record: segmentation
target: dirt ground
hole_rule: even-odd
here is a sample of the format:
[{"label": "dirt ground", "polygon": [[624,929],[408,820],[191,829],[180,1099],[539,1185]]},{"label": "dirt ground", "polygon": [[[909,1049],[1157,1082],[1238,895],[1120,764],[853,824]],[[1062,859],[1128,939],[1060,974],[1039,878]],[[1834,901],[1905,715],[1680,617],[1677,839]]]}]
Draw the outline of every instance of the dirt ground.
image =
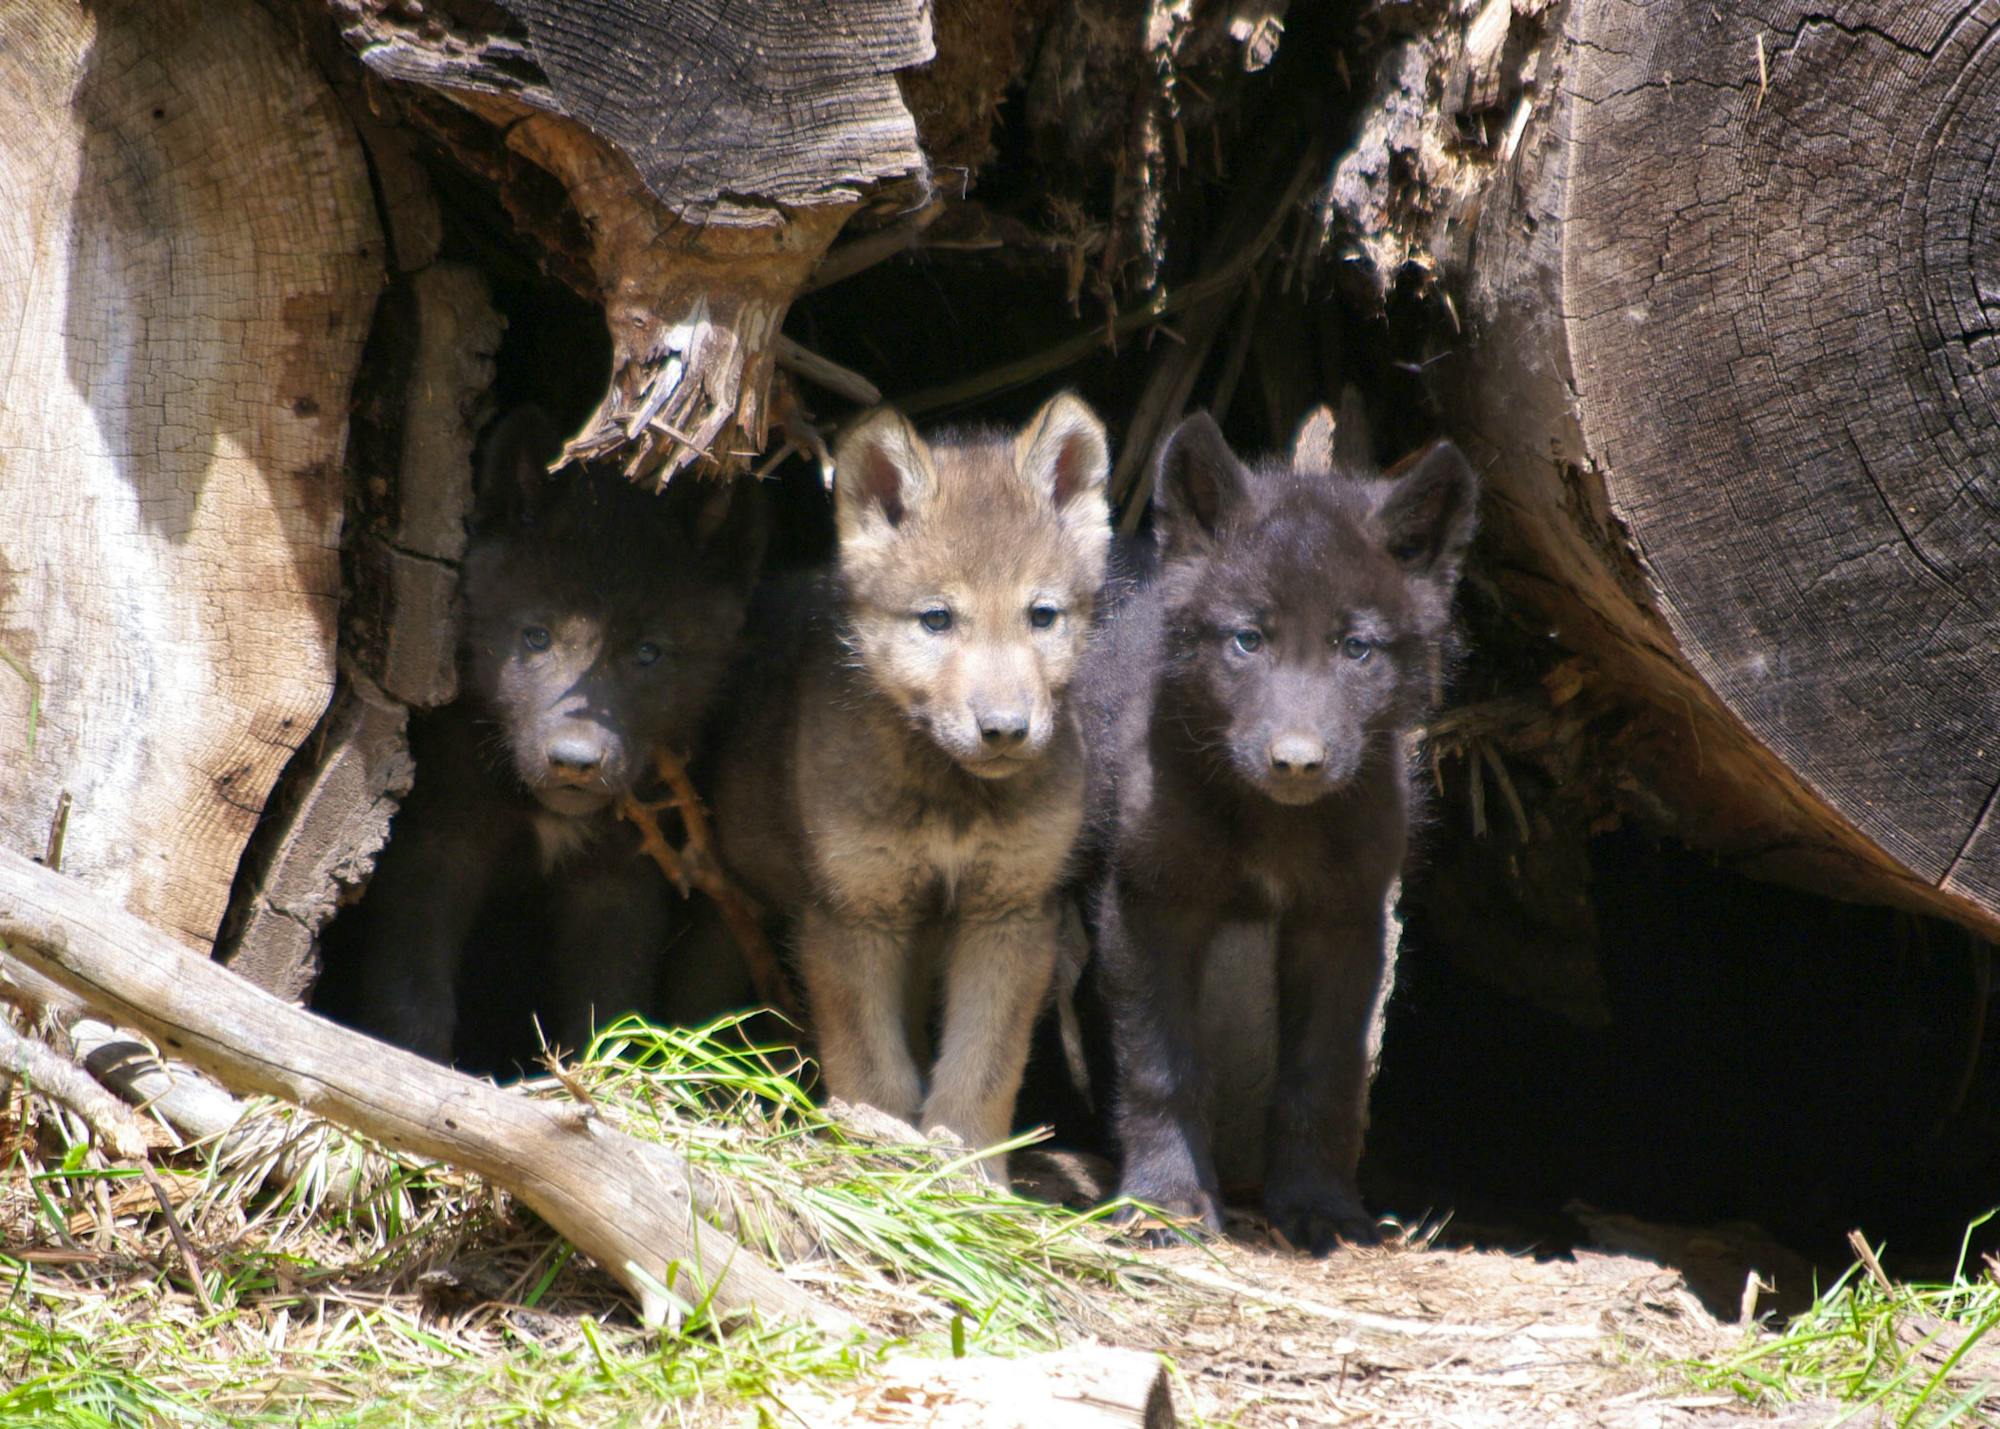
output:
[{"label": "dirt ground", "polygon": [[1736,1399],[1691,1393],[1673,1363],[1735,1345],[1741,1332],[1712,1318],[1672,1270],[1628,1257],[1579,1252],[1573,1261],[1541,1261],[1494,1252],[1403,1247],[1342,1251],[1322,1261],[1238,1241],[1214,1249],[1180,1248],[1160,1254],[1181,1276],[1227,1292],[1158,1326],[1154,1347],[1173,1355],[1185,1375],[1189,1409],[1208,1419],[1255,1429],[1330,1424],[1380,1426],[1590,1425],[1632,1429],[1678,1426],[1825,1422],[1838,1411],[1830,1404],[1777,1415],[1746,1411]]},{"label": "dirt ground", "polygon": [[[1107,1299],[1102,1343],[1168,1355],[1181,1373],[1174,1397],[1179,1419],[1255,1429],[1303,1429],[1320,1425],[1468,1429],[1478,1426],[1604,1426],[1608,1429],[1679,1429],[1683,1426],[1819,1425],[1837,1418],[1842,1408],[1828,1401],[1775,1412],[1750,1409],[1734,1396],[1697,1393],[1677,1365],[1737,1347],[1743,1331],[1711,1314],[1676,1270],[1636,1256],[1580,1251],[1565,1260],[1432,1245],[1420,1234],[1374,1248],[1345,1248],[1320,1260],[1274,1244],[1260,1218],[1231,1212],[1228,1238],[1147,1253],[1176,1283],[1172,1292]],[[1109,1166],[1076,1154],[1030,1152],[1016,1156],[1018,1190],[1085,1205],[1107,1194]],[[945,1425],[949,1417],[925,1417],[899,1397],[873,1396],[864,1386],[833,1422]]]},{"label": "dirt ground", "polygon": [[[1259,1244],[1248,1235],[1205,1246],[1186,1246],[1150,1253],[1177,1284],[1169,1294],[1120,1297],[1097,1337],[1101,1343],[1168,1355],[1180,1372],[1173,1393],[1179,1423],[1235,1424],[1243,1429],[1304,1429],[1318,1425],[1467,1429],[1483,1426],[1603,1426],[1614,1429],[1826,1424],[1841,1413],[1830,1401],[1770,1413],[1747,1408],[1733,1396],[1695,1393],[1677,1364],[1738,1345],[1742,1333],[1704,1310],[1676,1271],[1629,1256],[1580,1252],[1571,1260],[1542,1261],[1491,1251],[1398,1245],[1341,1251],[1322,1260]],[[944,1429],[988,1422],[892,1373],[792,1407],[808,1425],[918,1425]]]}]

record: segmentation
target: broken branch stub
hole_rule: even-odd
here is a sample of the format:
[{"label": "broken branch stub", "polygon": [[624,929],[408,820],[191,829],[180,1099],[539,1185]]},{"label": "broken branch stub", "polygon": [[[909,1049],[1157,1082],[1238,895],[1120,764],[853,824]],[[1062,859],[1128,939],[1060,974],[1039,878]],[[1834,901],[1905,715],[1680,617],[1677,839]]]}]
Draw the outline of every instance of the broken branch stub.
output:
[{"label": "broken branch stub", "polygon": [[[661,484],[689,464],[732,472],[764,445],[773,347],[787,309],[864,193],[879,182],[927,175],[914,124],[896,92],[892,71],[933,57],[928,6],[913,0],[839,0],[813,8],[743,2],[636,9],[595,0],[507,0],[518,31],[476,32],[378,0],[332,0],[349,40],[375,75],[447,96],[463,112],[457,121],[417,104],[413,112],[474,169],[498,181],[512,215],[560,260],[553,265],[606,309],[614,368],[606,398],[567,449],[566,458],[621,458],[628,475]],[[566,202],[551,204],[521,172],[524,163],[560,184]]]}]

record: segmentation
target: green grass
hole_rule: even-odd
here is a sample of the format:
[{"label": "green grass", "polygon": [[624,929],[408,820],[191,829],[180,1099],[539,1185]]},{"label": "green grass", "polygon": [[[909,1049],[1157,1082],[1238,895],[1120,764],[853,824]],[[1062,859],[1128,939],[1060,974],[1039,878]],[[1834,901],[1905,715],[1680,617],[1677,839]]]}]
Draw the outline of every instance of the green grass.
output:
[{"label": "green grass", "polygon": [[963,1148],[886,1145],[850,1132],[801,1092],[791,1049],[749,1047],[729,1041],[733,1023],[690,1033],[626,1021],[602,1035],[588,1057],[591,1095],[624,1129],[672,1144],[734,1202],[739,1236],[779,1258],[805,1243],[839,1266],[849,1280],[901,1298],[911,1312],[937,1326],[962,1318],[973,1337],[1054,1345],[1101,1319],[1100,1300],[1089,1291],[1160,1281],[1141,1259],[1118,1248],[1103,1223],[1116,1206],[1078,1213],[991,1188],[971,1171],[973,1156]]},{"label": "green grass", "polygon": [[1697,1383],[1707,1389],[1733,1391],[1751,1404],[1772,1405],[1828,1398],[1844,1406],[1838,1423],[1856,1419],[1929,1429],[1945,1426],[2000,1424],[2000,1336],[1991,1333],[2000,1322],[2000,1284],[1991,1258],[1967,1274],[1972,1234],[1993,1217],[1990,1213],[1969,1225],[1952,1278],[1942,1283],[1896,1283],[1886,1279],[1872,1250],[1778,1333],[1754,1332],[1735,1353],[1689,1367]]},{"label": "green grass", "polygon": [[[757,1404],[780,1420],[789,1386],[856,1376],[889,1350],[1010,1352],[1057,1344],[1112,1323],[1112,1289],[1163,1283],[1091,1216],[998,1192],[975,1177],[962,1147],[886,1145],[835,1122],[799,1089],[796,1053],[746,1045],[734,1023],[689,1034],[625,1022],[600,1037],[571,1079],[610,1122],[680,1149],[747,1241],[806,1269],[812,1286],[870,1326],[857,1338],[694,1314],[663,1331],[640,1328],[616,1287],[520,1207],[452,1169],[401,1160],[286,1107],[263,1103],[228,1145],[155,1157],[155,1172],[196,1261],[190,1264],[141,1172],[106,1165],[79,1125],[19,1090],[0,1100],[0,1379],[0,1426],[743,1423]],[[576,1095],[551,1078],[527,1088],[536,1097]]]}]

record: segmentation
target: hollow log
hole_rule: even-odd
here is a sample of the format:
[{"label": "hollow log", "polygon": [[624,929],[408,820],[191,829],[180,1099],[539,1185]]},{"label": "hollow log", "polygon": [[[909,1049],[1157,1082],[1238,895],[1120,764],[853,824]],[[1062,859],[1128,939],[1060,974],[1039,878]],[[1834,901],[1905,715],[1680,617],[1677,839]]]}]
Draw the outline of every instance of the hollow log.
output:
[{"label": "hollow log", "polygon": [[613,351],[610,384],[568,454],[610,460],[657,486],[688,465],[709,473],[738,471],[761,447],[784,313],[867,188],[926,172],[893,72],[930,55],[927,12],[906,0],[633,7],[596,0],[516,0],[505,7],[406,8],[367,0],[300,0],[292,14],[364,142],[377,180],[395,273],[370,342],[371,365],[356,388],[343,652],[351,674],[238,877],[235,916],[217,950],[229,965],[284,997],[304,994],[317,975],[316,932],[340,899],[364,879],[409,776],[402,710],[447,704],[455,692],[457,562],[463,550],[474,432],[489,410],[503,323],[480,271],[440,255],[443,224],[430,173],[454,166],[493,183],[508,219],[553,273],[603,312]]},{"label": "hollow log", "polygon": [[302,53],[254,0],[77,3],[73,0],[24,0],[0,10],[0,327],[9,351],[0,416],[0,846],[61,860],[78,877],[204,952],[216,933],[238,858],[279,771],[325,710],[333,686],[341,485],[348,393],[381,274],[380,241],[361,152]]},{"label": "hollow log", "polygon": [[[1465,166],[1432,164],[1443,190],[1426,237],[1460,295],[1468,363],[1444,365],[1434,387],[1455,429],[1487,465],[1490,572],[1606,680],[1642,695],[1659,713],[1633,744],[1636,770],[1696,842],[1843,895],[1946,914],[1990,936],[2000,933],[2000,691],[1992,666],[2000,629],[2000,523],[2000,17],[1991,6],[1927,3],[1625,5],[1621,0],[1578,0],[1565,8],[1499,4],[1501,43],[1472,16],[1462,33],[1399,53],[1385,74],[1429,71],[1431,109],[1396,133],[1377,127],[1375,166],[1349,160],[1350,200],[1386,172],[1379,155],[1424,151],[1421,127],[1479,151]],[[1425,93],[1391,74],[1385,93]]]}]

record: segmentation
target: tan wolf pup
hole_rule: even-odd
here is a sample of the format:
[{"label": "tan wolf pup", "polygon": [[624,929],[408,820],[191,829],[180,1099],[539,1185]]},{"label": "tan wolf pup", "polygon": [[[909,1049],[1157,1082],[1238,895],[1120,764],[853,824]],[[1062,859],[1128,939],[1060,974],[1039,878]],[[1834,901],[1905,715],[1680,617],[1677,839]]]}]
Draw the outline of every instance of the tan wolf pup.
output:
[{"label": "tan wolf pup", "polygon": [[[828,1091],[984,1147],[1006,1138],[1035,1020],[1049,989],[1059,933],[1059,892],[1083,818],[1084,770],[1080,733],[1066,694],[1086,644],[1109,547],[1105,429],[1086,403],[1066,392],[1047,403],[1019,433],[953,430],[924,438],[894,409],[871,412],[837,445],[835,491],[838,556],[831,571],[769,593],[749,636],[757,663],[732,706],[746,715],[723,736],[713,783],[725,857],[757,898],[791,919]],[[911,1047],[926,1045],[932,960],[943,1008],[939,1051],[927,1080]],[[1005,1158],[994,1156],[981,1169],[1004,1182]]]}]

